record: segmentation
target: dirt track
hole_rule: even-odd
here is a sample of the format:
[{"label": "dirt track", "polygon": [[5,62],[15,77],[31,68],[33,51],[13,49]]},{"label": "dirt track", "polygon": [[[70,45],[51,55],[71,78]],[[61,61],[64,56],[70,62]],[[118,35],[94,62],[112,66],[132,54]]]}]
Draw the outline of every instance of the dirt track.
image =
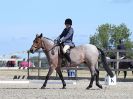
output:
[{"label": "dirt track", "polygon": [[[118,82],[116,86],[108,86],[104,85],[104,82],[101,82],[102,85],[103,83],[103,89],[100,89],[94,85],[92,89],[88,90],[84,89],[88,86],[89,82],[88,80],[78,80],[76,85],[70,84],[67,85],[67,89],[61,89],[62,85],[60,84],[48,84],[46,89],[40,89],[42,82],[38,83],[25,84],[21,85],[23,84],[1,84],[0,87],[0,95],[1,99],[133,99],[133,82]],[[52,80],[49,82],[59,82],[58,80],[56,81]]]}]

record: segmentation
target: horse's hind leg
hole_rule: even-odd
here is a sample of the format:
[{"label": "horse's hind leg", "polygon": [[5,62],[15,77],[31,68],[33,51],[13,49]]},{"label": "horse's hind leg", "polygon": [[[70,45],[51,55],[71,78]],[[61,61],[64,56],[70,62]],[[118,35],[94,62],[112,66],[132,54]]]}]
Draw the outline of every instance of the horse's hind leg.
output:
[{"label": "horse's hind leg", "polygon": [[93,66],[90,67],[91,77],[90,83],[89,86],[85,89],[89,89],[92,88],[93,82],[95,78],[96,72],[95,67]]},{"label": "horse's hind leg", "polygon": [[120,72],[119,70],[118,73],[118,77],[120,73]]},{"label": "horse's hind leg", "polygon": [[126,78],[127,72],[128,71],[124,71],[124,80]]},{"label": "horse's hind leg", "polygon": [[54,69],[55,68],[50,67],[46,77],[45,80],[45,81],[42,87],[41,88],[41,89],[45,89],[47,82],[51,74],[53,73]]},{"label": "horse's hind leg", "polygon": [[96,84],[98,87],[102,89],[102,86],[99,82],[99,71],[96,67]]},{"label": "horse's hind leg", "polygon": [[63,77],[60,67],[58,67],[57,66],[56,71],[58,74],[61,80],[63,85],[62,89],[65,89],[66,85],[66,84]]}]

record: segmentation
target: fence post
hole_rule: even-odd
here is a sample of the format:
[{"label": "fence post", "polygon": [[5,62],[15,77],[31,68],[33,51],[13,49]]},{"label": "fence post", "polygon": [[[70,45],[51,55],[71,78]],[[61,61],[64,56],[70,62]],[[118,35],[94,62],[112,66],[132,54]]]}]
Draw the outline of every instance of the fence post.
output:
[{"label": "fence post", "polygon": [[41,52],[39,50],[38,55],[38,67],[41,67],[40,61],[42,60],[40,60]]},{"label": "fence post", "polygon": [[40,58],[41,56],[41,52],[39,50],[38,55],[38,78],[40,76],[40,72],[41,62]]},{"label": "fence post", "polygon": [[28,67],[30,67],[30,63],[29,62],[30,62],[29,58],[30,60],[29,56],[30,58],[30,52],[28,50],[27,54],[28,53]]},{"label": "fence post", "polygon": [[27,51],[28,55],[28,70],[27,68],[28,72],[27,70],[28,76],[29,78],[29,72],[30,72],[29,68],[30,66],[30,62],[29,64],[30,60],[29,61],[30,57],[30,53],[31,52]]},{"label": "fence post", "polygon": [[[117,61],[116,68],[118,71],[119,68],[119,50],[117,50]],[[117,70],[116,73],[116,78],[118,76],[118,72]]]},{"label": "fence post", "polygon": [[27,75],[29,78],[29,73],[30,71],[28,67],[27,71]]},{"label": "fence post", "polygon": [[40,68],[38,68],[38,79],[40,75]]},{"label": "fence post", "polygon": [[76,81],[77,79],[77,72],[78,66],[76,66],[75,75]]}]

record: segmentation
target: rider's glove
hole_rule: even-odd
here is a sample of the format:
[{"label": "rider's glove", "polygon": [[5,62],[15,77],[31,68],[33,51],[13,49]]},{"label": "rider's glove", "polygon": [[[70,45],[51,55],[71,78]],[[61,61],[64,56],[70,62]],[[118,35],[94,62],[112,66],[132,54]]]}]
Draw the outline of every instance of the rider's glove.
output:
[{"label": "rider's glove", "polygon": [[54,40],[54,44],[55,44],[59,45],[61,42],[61,40],[56,40],[58,39]]}]

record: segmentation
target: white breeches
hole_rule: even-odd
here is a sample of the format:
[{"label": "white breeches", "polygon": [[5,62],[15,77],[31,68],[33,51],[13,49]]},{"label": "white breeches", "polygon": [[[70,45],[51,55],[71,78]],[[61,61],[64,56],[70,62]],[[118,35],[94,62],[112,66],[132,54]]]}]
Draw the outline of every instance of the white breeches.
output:
[{"label": "white breeches", "polygon": [[70,46],[69,45],[65,45],[63,49],[63,53],[65,54],[66,53],[69,48],[70,50]]}]

